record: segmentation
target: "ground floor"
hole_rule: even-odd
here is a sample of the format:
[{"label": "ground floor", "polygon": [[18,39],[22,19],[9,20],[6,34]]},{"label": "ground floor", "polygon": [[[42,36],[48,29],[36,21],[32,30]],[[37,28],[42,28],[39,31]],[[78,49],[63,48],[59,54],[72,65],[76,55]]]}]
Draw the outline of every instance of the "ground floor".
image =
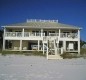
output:
[{"label": "ground floor", "polygon": [[[63,48],[64,52],[78,52],[79,54],[80,50],[80,42],[78,41],[59,41],[59,43],[58,44],[47,42],[48,43],[43,43],[43,41],[41,40],[5,40],[3,45],[3,49],[5,50],[9,50],[22,51],[35,51],[33,50],[40,51],[46,51],[48,46],[48,49],[52,49],[52,50],[56,48],[59,49]],[[57,45],[56,47],[54,46]]]}]

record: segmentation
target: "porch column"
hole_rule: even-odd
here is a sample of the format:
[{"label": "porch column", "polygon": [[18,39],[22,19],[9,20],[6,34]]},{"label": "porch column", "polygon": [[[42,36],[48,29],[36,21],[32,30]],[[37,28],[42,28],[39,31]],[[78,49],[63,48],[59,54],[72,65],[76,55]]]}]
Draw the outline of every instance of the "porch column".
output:
[{"label": "porch column", "polygon": [[78,30],[78,39],[80,39],[80,30]]},{"label": "porch column", "polygon": [[38,50],[39,52],[39,48],[40,44],[39,43],[40,41],[38,39]]},{"label": "porch column", "polygon": [[59,38],[60,36],[61,30],[59,28]]},{"label": "porch column", "polygon": [[4,28],[3,40],[3,50],[5,50],[5,35],[6,29]]},{"label": "porch column", "polygon": [[44,42],[43,44],[43,55],[44,53]]},{"label": "porch column", "polygon": [[65,52],[66,50],[66,41],[63,41],[63,48]]},{"label": "porch column", "polygon": [[56,43],[56,47],[59,48],[59,43]]},{"label": "porch column", "polygon": [[80,54],[80,30],[78,30],[78,54]]},{"label": "porch column", "polygon": [[22,30],[22,37],[24,37],[24,27]]},{"label": "porch column", "polygon": [[22,49],[22,40],[20,40],[20,52]]},{"label": "porch column", "polygon": [[48,58],[48,41],[47,43],[47,60]]},{"label": "porch column", "polygon": [[43,35],[43,29],[41,29],[41,38]]},{"label": "porch column", "polygon": [[3,36],[3,50],[5,50],[5,40]]},{"label": "porch column", "polygon": [[56,44],[56,40],[54,40],[54,45],[55,55],[57,55],[57,49]]},{"label": "porch column", "polygon": [[80,54],[80,39],[78,42],[78,54]]}]

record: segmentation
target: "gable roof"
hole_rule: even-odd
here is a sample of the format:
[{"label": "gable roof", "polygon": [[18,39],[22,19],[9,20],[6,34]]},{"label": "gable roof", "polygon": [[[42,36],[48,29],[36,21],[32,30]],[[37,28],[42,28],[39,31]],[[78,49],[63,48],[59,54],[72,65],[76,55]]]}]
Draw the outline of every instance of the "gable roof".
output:
[{"label": "gable roof", "polygon": [[12,24],[4,26],[3,27],[16,28],[16,27],[20,28],[24,28],[22,27],[27,28],[44,28],[44,29],[48,28],[48,29],[50,28],[53,29],[51,28],[56,29],[60,28],[63,29],[82,29],[76,26],[69,25],[56,22],[47,22],[49,21],[45,22],[38,22],[40,21],[36,22],[34,21],[32,22],[28,22],[20,23]]}]

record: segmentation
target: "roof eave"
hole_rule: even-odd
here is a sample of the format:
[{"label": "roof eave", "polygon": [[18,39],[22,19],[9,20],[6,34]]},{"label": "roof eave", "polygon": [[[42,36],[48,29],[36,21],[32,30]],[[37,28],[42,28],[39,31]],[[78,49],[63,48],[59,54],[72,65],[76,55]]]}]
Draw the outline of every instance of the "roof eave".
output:
[{"label": "roof eave", "polygon": [[47,29],[53,29],[51,28],[56,29],[76,29],[79,30],[77,29],[81,30],[83,28],[79,28],[75,27],[74,28],[70,27],[40,27],[28,26],[0,26],[3,28],[38,28],[42,29],[40,28]]}]

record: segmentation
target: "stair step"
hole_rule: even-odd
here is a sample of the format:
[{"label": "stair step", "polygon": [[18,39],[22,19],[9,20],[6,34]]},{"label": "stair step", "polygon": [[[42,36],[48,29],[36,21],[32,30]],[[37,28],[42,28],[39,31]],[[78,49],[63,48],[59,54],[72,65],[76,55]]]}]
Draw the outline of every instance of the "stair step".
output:
[{"label": "stair step", "polygon": [[59,55],[48,55],[48,59],[64,59]]}]

